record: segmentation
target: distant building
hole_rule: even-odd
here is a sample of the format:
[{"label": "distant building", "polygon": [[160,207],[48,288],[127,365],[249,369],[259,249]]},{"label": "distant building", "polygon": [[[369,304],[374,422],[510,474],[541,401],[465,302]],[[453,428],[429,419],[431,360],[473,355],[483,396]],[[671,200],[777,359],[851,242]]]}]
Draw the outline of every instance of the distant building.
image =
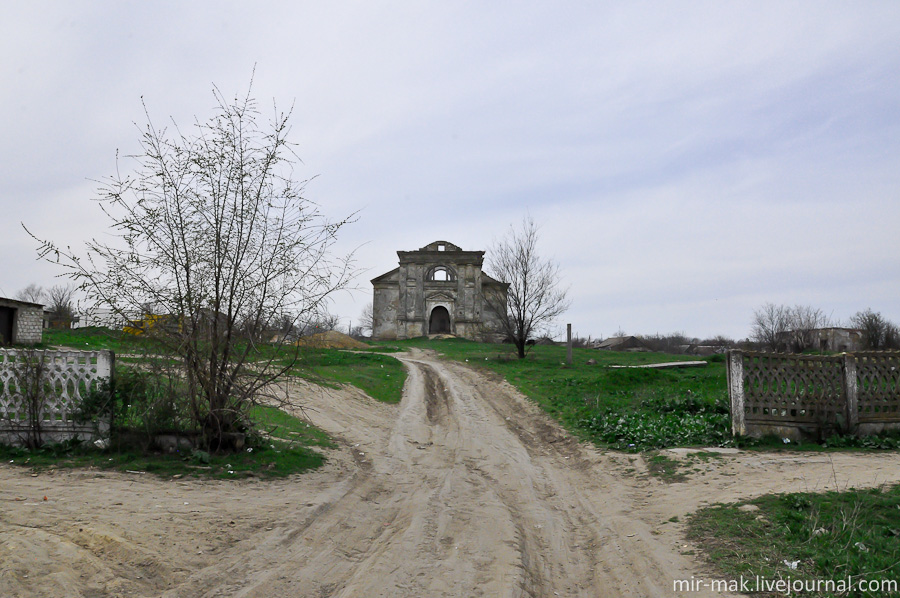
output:
[{"label": "distant building", "polygon": [[819,329],[815,331],[818,344],[817,350],[831,352],[851,352],[863,350],[864,344],[863,331],[858,329],[833,327]]},{"label": "distant building", "polygon": [[[778,334],[777,338],[779,346],[778,351],[795,352],[800,352],[804,350],[809,350],[827,352],[853,352],[865,350],[864,344],[863,331],[858,329],[835,327],[829,327],[804,331],[789,330]],[[798,342],[798,338],[803,338],[802,342]]]},{"label": "distant building", "polygon": [[626,336],[622,337],[611,337],[597,344],[596,348],[601,350],[620,351],[648,351],[650,350],[645,343],[635,336]]},{"label": "distant building", "polygon": [[36,344],[41,342],[43,325],[43,305],[34,303],[4,298],[0,298],[0,345],[23,344]]},{"label": "distant building", "polygon": [[508,283],[498,281],[482,272],[484,251],[466,251],[446,241],[436,241],[416,251],[398,251],[399,267],[373,279],[373,339],[407,339],[432,334],[449,334],[473,340],[503,340],[499,317],[489,305],[488,297],[495,298],[494,304],[505,306]]}]

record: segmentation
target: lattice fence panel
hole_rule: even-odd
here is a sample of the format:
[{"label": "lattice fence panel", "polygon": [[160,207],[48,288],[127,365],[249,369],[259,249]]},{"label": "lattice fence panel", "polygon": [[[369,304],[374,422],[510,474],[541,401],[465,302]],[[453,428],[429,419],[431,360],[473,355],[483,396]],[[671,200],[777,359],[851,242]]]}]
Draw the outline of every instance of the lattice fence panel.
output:
[{"label": "lattice fence panel", "polygon": [[833,423],[844,411],[845,400],[842,385],[842,358],[784,355],[760,353],[745,353],[743,359],[743,375],[745,418],[746,423],[787,424],[814,424]]},{"label": "lattice fence panel", "polygon": [[26,360],[43,360],[43,386],[47,392],[39,412],[43,427],[54,434],[54,439],[65,438],[67,434],[80,432],[85,426],[74,421],[74,415],[80,402],[105,379],[112,375],[113,355],[108,351],[46,351],[2,349],[0,353],[0,436],[7,437],[11,434],[19,433],[29,420],[28,407],[23,399],[20,388],[22,367]]},{"label": "lattice fence panel", "polygon": [[890,422],[900,422],[900,353],[893,352],[856,353],[857,365],[859,423]]}]

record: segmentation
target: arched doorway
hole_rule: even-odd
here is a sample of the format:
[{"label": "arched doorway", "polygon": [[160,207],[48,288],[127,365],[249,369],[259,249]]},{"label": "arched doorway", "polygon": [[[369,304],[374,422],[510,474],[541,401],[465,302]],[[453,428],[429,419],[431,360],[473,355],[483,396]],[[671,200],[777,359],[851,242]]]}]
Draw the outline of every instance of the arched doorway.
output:
[{"label": "arched doorway", "polygon": [[451,334],[450,323],[450,315],[447,309],[442,306],[437,306],[431,311],[429,326],[429,334]]}]

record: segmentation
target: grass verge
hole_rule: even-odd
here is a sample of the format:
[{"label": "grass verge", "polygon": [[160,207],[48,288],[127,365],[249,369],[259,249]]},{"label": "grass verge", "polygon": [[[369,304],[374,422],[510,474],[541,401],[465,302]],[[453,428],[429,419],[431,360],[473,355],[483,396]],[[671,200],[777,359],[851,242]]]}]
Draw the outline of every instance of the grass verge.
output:
[{"label": "grass verge", "polygon": [[393,357],[370,352],[352,352],[329,349],[310,348],[303,350],[292,373],[318,384],[333,386],[337,384],[348,384],[361,389],[374,399],[388,403],[399,403],[407,374],[403,364]]},{"label": "grass verge", "polygon": [[[760,578],[767,580],[790,580],[804,584],[803,591],[792,591],[798,596],[899,596],[900,588],[879,585],[884,582],[900,583],[900,485],[892,487],[818,493],[796,493],[764,496],[740,503],[715,505],[698,511],[688,520],[688,535],[702,547],[718,576],[723,579]],[[864,591],[860,581],[879,582],[878,591]],[[785,591],[769,591],[758,594],[762,596],[784,595]],[[834,580],[829,588],[817,580]],[[849,583],[843,589],[836,583],[840,581]]]},{"label": "grass verge", "polygon": [[306,422],[270,406],[255,406],[250,411],[259,433],[252,445],[240,451],[226,454],[213,454],[198,450],[182,449],[172,453],[145,450],[139,446],[113,443],[111,448],[100,450],[89,444],[73,442],[46,446],[30,451],[22,448],[0,445],[0,459],[10,464],[26,467],[36,473],[58,469],[83,468],[129,472],[137,475],[150,474],[165,478],[182,477],[224,479],[258,478],[278,478],[300,473],[321,466],[326,458],[312,447],[334,447],[328,435]]}]

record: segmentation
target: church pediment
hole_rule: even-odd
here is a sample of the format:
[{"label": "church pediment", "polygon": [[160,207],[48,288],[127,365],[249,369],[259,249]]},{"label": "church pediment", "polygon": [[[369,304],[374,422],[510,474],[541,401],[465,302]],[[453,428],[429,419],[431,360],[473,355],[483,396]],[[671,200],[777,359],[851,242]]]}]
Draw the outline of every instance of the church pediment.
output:
[{"label": "church pediment", "polygon": [[427,293],[425,296],[426,301],[435,302],[452,302],[456,300],[455,294],[451,294],[443,291],[436,291],[438,292]]},{"label": "church pediment", "polygon": [[371,280],[371,284],[382,283],[398,282],[399,278],[399,268],[396,268]]}]

